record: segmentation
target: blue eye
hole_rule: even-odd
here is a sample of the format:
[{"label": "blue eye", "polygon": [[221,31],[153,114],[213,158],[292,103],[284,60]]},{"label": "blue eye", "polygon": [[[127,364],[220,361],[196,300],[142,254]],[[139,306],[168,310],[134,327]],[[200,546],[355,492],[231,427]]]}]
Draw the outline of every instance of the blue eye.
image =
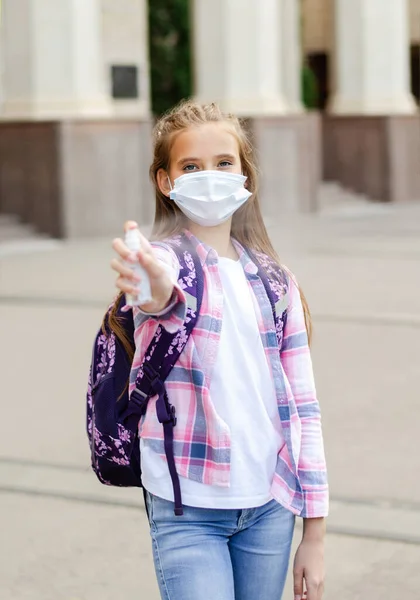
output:
[{"label": "blue eye", "polygon": [[193,164],[188,164],[190,165],[186,165],[183,169],[183,171],[187,171],[187,172],[195,170],[199,168],[197,166]]},{"label": "blue eye", "polygon": [[219,167],[226,168],[233,166],[231,165],[233,164],[229,161],[228,160],[224,160],[219,163]]}]

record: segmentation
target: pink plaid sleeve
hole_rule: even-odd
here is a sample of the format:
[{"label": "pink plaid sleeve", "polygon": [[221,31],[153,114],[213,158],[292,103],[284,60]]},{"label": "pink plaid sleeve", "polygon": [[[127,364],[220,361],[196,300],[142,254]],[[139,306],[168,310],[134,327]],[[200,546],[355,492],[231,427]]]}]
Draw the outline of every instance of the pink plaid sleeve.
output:
[{"label": "pink plaid sleeve", "polygon": [[322,433],[320,408],[316,393],[312,363],[305,324],[304,313],[299,291],[293,276],[290,276],[289,302],[281,354],[282,365],[291,387],[301,424],[301,448],[298,467],[298,472],[304,495],[304,508],[301,516],[305,518],[322,517],[328,515],[328,488],[323,438]]}]

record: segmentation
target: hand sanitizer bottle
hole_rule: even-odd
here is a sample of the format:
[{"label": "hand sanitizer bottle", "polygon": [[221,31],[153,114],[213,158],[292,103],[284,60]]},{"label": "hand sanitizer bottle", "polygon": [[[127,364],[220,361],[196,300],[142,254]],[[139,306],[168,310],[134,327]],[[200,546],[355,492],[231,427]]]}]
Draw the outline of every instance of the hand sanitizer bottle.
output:
[{"label": "hand sanitizer bottle", "polygon": [[[139,295],[132,295],[126,294],[126,304],[129,306],[140,306],[148,303],[152,301],[150,282],[149,276],[143,267],[137,261],[136,263],[126,262],[126,265],[132,269],[135,273],[137,275],[141,277],[141,281],[138,285],[139,291]],[[131,252],[137,254],[141,250],[140,233],[137,228],[127,230],[125,237],[125,244]]]}]

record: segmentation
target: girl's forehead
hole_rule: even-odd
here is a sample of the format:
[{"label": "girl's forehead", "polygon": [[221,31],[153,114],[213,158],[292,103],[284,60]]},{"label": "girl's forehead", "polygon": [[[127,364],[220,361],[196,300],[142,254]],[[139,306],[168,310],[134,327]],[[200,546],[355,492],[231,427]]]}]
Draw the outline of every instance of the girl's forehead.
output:
[{"label": "girl's forehead", "polygon": [[186,154],[189,156],[198,156],[202,154],[206,155],[235,154],[239,155],[239,147],[238,140],[233,130],[226,123],[209,123],[204,125],[193,126],[177,134],[173,142],[171,153],[172,159],[176,159],[177,156]]}]

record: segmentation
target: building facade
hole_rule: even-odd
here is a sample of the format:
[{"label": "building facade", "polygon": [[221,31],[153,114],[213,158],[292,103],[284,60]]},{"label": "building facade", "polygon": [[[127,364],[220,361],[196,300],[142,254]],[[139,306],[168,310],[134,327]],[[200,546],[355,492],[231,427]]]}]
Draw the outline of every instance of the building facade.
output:
[{"label": "building facade", "polygon": [[420,198],[420,126],[418,105],[420,98],[420,0],[303,0],[303,45],[306,58],[316,75],[320,92],[318,108],[323,111],[323,178],[337,182],[376,201],[409,201]]},{"label": "building facade", "polygon": [[[245,0],[191,0],[195,97],[202,101],[215,101],[245,119],[257,147],[263,174],[262,194],[264,213],[275,218],[287,212],[316,211],[317,191],[323,178],[333,180],[382,202],[420,199],[420,123],[415,94],[415,52],[420,40],[420,0]],[[153,194],[146,176],[151,156],[151,127],[147,0],[3,0],[0,34],[0,212],[17,214],[22,220],[33,224],[41,231],[61,238],[109,234],[128,217],[147,223],[153,218]],[[305,59],[315,72],[320,90],[320,111],[305,111],[301,98],[302,63]]]},{"label": "building facade", "polygon": [[[334,88],[335,66],[334,62],[335,48],[335,0],[302,0],[303,35],[302,39],[304,55],[317,77],[319,89],[318,109],[325,111],[328,107],[328,100]],[[408,20],[409,34],[411,89],[418,102],[420,102],[420,0],[408,0]]]}]

